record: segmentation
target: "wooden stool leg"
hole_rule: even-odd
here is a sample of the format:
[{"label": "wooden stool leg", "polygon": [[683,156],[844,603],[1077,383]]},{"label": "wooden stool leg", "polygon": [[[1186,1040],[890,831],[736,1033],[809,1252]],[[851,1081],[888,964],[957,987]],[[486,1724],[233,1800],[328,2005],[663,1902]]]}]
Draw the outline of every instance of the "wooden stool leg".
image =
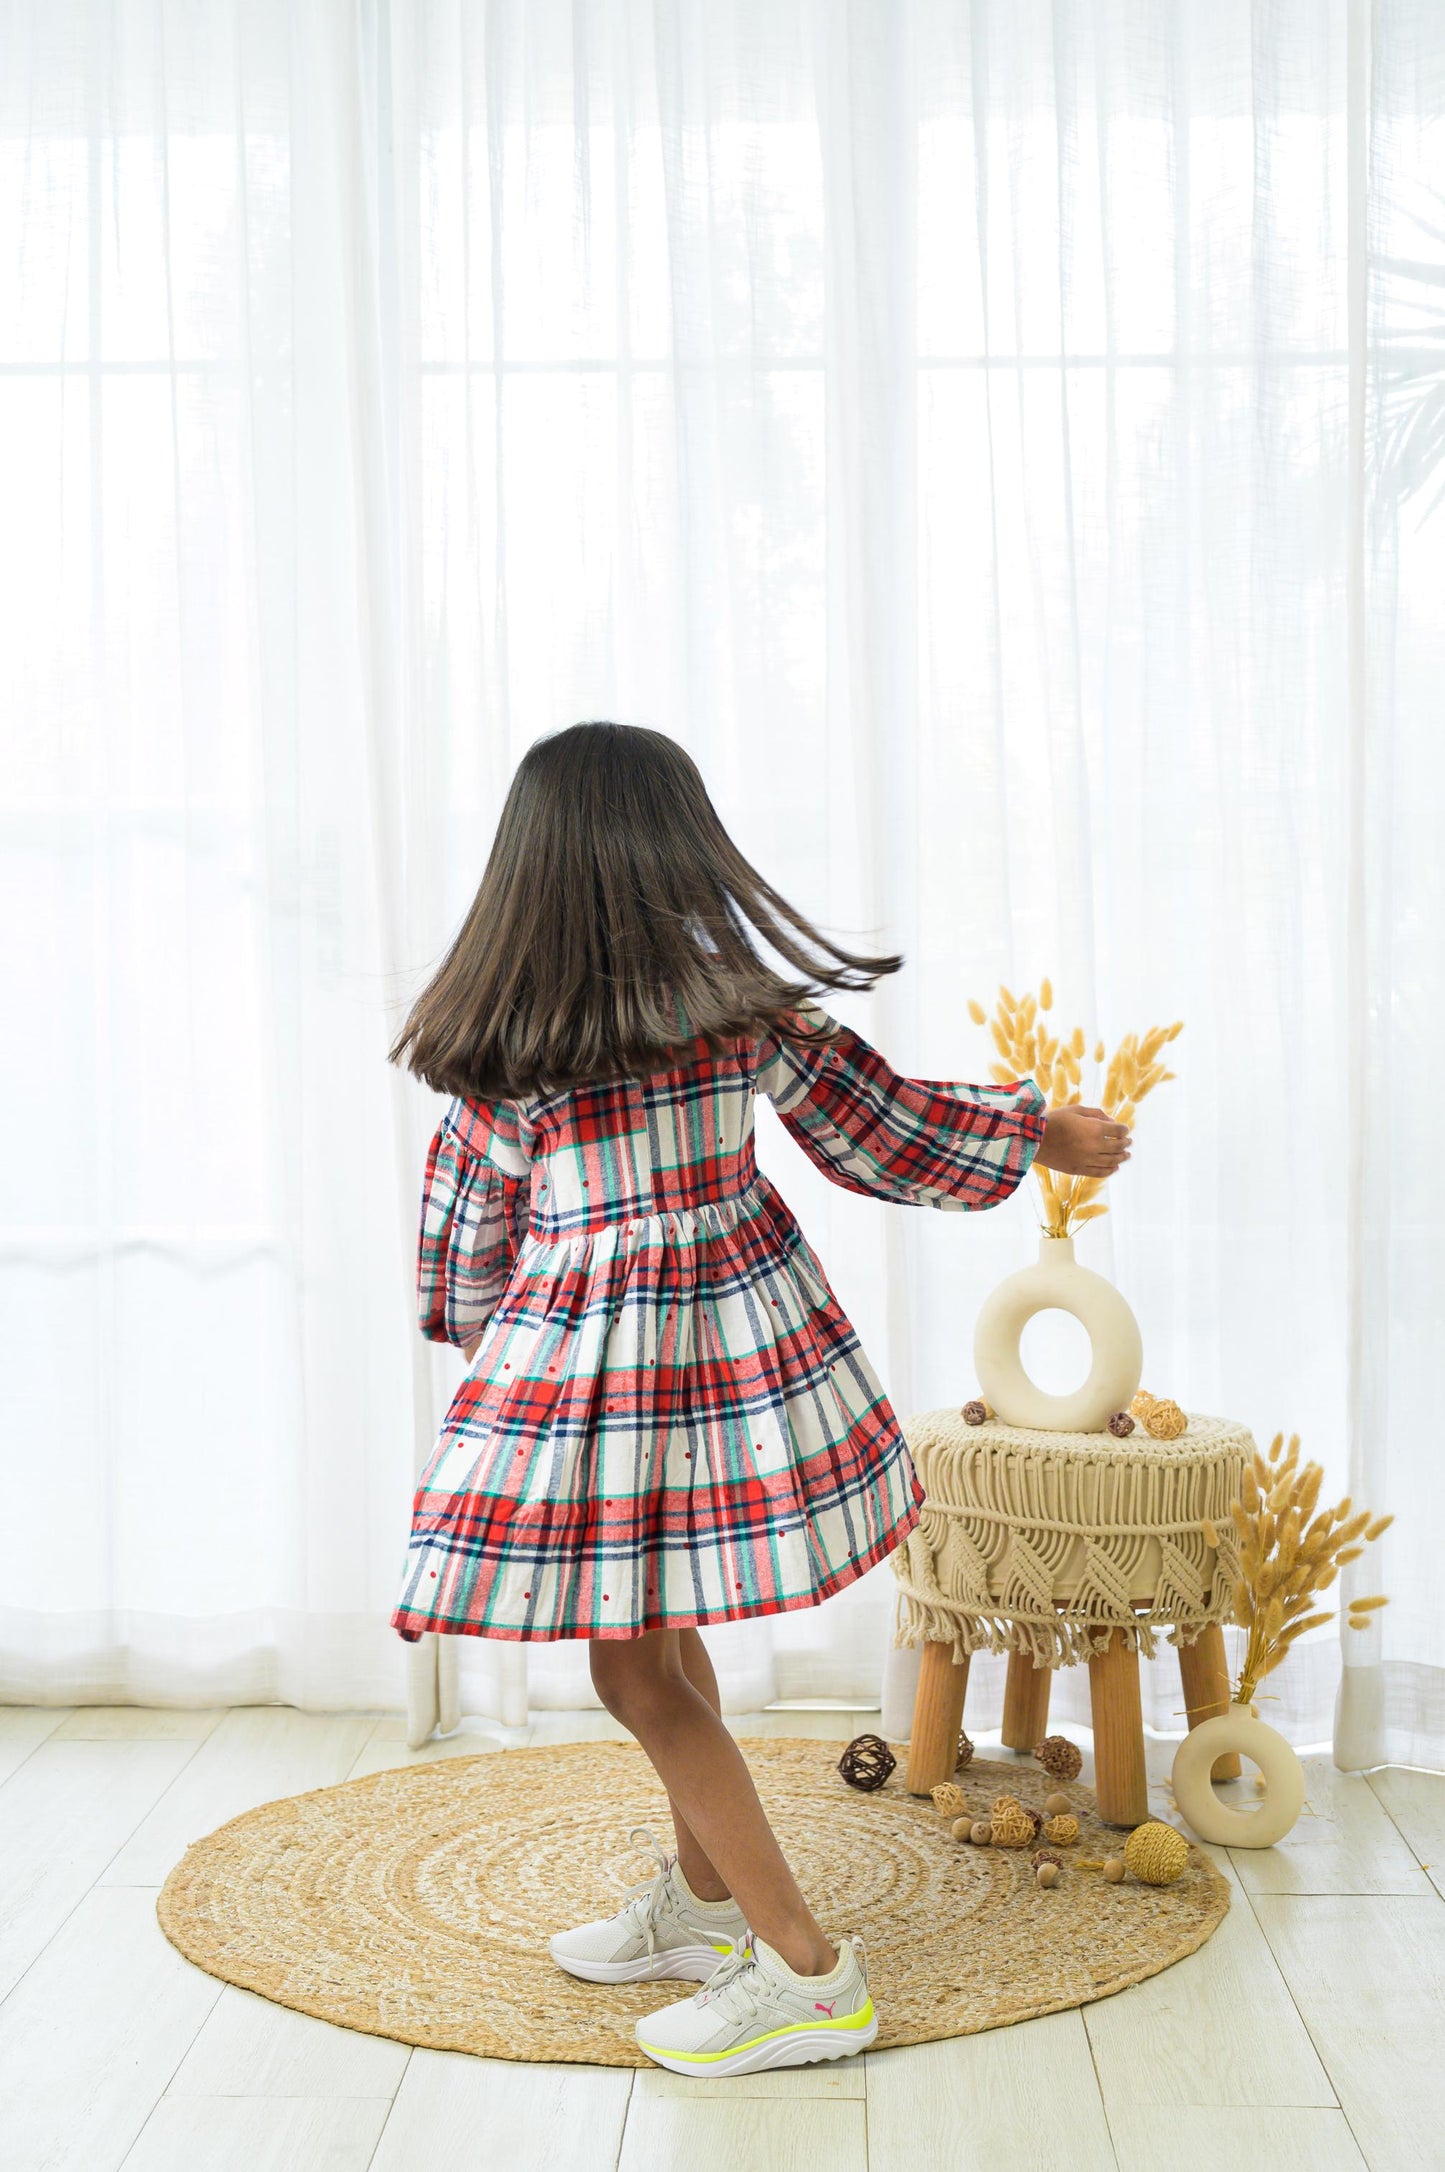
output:
[{"label": "wooden stool leg", "polygon": [[1147,1783],[1137,1651],[1128,1645],[1121,1630],[1115,1628],[1104,1651],[1089,1658],[1097,1812],[1103,1823],[1133,1827],[1148,1818]]},{"label": "wooden stool leg", "polygon": [[923,1649],[912,1720],[906,1778],[909,1793],[926,1795],[933,1786],[951,1779],[956,1768],[958,1742],[968,1675],[968,1659],[960,1665],[953,1662],[951,1643],[926,1642]]},{"label": "wooden stool leg", "polygon": [[1046,1733],[1052,1674],[1051,1668],[1034,1666],[1029,1653],[1015,1651],[1010,1654],[1007,1667],[1001,1735],[1003,1746],[1016,1751],[1031,1752]]},{"label": "wooden stool leg", "polygon": [[[1203,1630],[1196,1642],[1179,1646],[1180,1670],[1190,1730],[1206,1719],[1224,1715],[1230,1704],[1229,1678],[1221,1626],[1215,1622]],[[1211,1777],[1215,1782],[1240,1777],[1241,1763],[1238,1753],[1229,1752],[1214,1760]]]}]

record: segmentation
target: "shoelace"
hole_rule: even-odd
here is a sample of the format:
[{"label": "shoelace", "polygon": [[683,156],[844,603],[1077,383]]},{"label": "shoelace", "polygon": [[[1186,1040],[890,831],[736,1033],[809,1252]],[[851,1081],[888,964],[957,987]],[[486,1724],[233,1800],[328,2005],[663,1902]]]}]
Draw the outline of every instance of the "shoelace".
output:
[{"label": "shoelace", "polygon": [[[742,1980],[751,1971],[757,1970],[761,1965],[754,1950],[753,1936],[750,1930],[694,1997],[694,2002],[700,2005],[717,2002],[730,2020],[743,2020],[753,1988]],[[852,1935],[837,1941],[840,1960],[845,1948],[851,1948],[866,1979],[865,1946],[861,1935]]]},{"label": "shoelace", "polygon": [[645,1936],[649,1958],[656,1952],[656,1914],[668,1897],[670,1874],[675,1858],[667,1854],[649,1828],[633,1828],[629,1833],[629,1844],[650,1849],[659,1867],[655,1875],[627,1888],[628,1898],[619,1912],[629,1917],[635,1929]]}]

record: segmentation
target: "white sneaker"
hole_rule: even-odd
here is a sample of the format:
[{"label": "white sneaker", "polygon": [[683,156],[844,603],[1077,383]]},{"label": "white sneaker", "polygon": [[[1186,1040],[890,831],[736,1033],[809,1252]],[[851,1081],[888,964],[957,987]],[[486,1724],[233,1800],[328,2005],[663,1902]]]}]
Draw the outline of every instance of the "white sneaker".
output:
[{"label": "white sneaker", "polygon": [[548,1942],[552,1957],[565,1971],[590,1982],[609,1983],[664,1979],[707,1980],[747,1934],[746,1920],[735,1901],[707,1902],[693,1894],[675,1858],[665,1853],[649,1829],[634,1828],[628,1837],[633,1843],[650,1847],[659,1867],[657,1875],[632,1888],[631,1897],[614,1916],[554,1935]]},{"label": "white sneaker", "polygon": [[638,2045],[657,2063],[675,2072],[716,2078],[851,2056],[868,2048],[877,2036],[877,2021],[868,1988],[861,1937],[838,1940],[839,1964],[825,1977],[798,1976],[769,1945],[749,1933],[731,1959],[722,1963],[700,1992],[641,2018],[635,2026]]}]

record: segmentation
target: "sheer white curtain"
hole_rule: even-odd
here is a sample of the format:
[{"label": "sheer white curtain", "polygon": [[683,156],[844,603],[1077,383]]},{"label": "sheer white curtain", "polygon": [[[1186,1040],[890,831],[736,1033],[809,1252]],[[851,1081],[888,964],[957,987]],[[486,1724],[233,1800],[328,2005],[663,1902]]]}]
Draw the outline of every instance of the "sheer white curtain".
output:
[{"label": "sheer white curtain", "polygon": [[[1444,18],[1421,1],[1261,7],[748,4],[60,5],[11,7],[0,75],[0,401],[9,945],[0,1686],[12,1698],[266,1699],[502,1713],[585,1698],[585,1650],[430,1640],[409,1655],[388,1631],[413,1477],[456,1371],[411,1332],[411,1250],[420,1157],[436,1104],[384,1065],[388,1035],[471,895],[511,766],[537,733],[585,715],[655,722],[691,746],[742,846],[814,916],[903,948],[907,971],[849,1014],[908,1070],[977,1078],[990,1060],[964,999],[1052,972],[1063,1011],[1105,1034],[1183,1014],[1177,1080],[1145,1108],[1135,1158],[1084,1250],[1136,1303],[1155,1390],[1303,1437],[1340,1489],[1402,1512],[1369,1576],[1395,1601],[1349,1656],[1340,1755],[1443,1761],[1445,1646],[1430,1573],[1445,1521],[1430,1443],[1431,1331],[1445,1295],[1428,1119],[1438,1064],[1440,606]],[[882,1208],[828,1189],[769,1126],[763,1146],[904,1410],[962,1398],[978,1301],[1033,1245],[1029,1199],[977,1219]],[[878,1693],[892,1605],[887,1569],[812,1615],[709,1633],[731,1700]],[[1276,1709],[1299,1740],[1328,1735],[1340,1668],[1333,1632],[1293,1656]],[[1179,1725],[1169,1664],[1146,1670],[1150,1719]],[[986,1725],[997,1675],[981,1668],[969,1708]],[[1041,1367],[1077,1354],[1040,1333]]]}]

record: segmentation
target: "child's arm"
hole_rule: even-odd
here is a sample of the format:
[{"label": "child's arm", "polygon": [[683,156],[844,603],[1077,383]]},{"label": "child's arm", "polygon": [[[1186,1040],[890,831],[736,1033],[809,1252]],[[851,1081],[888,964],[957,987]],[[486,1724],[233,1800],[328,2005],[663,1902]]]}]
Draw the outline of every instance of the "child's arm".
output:
[{"label": "child's arm", "polygon": [[[1031,1079],[997,1087],[901,1077],[859,1035],[840,1025],[830,1046],[811,1045],[790,1032],[787,1019],[759,1044],[757,1089],[772,1099],[786,1128],[831,1181],[869,1196],[948,1209],[978,1210],[999,1203],[1015,1189],[1036,1156],[1048,1151],[1044,1165],[1062,1169],[1087,1166],[1089,1173],[1108,1174],[1126,1150],[1100,1140],[1093,1112],[1071,1110],[1048,1117],[1043,1093]],[[806,1025],[834,1023],[814,1004],[791,1016]]]},{"label": "child's arm", "polygon": [[501,1297],[516,1257],[518,1212],[525,1197],[528,1159],[515,1112],[507,1103],[488,1105],[454,1101],[441,1120],[428,1151],[417,1252],[417,1307],[421,1332],[431,1340],[452,1342],[472,1358]]}]

